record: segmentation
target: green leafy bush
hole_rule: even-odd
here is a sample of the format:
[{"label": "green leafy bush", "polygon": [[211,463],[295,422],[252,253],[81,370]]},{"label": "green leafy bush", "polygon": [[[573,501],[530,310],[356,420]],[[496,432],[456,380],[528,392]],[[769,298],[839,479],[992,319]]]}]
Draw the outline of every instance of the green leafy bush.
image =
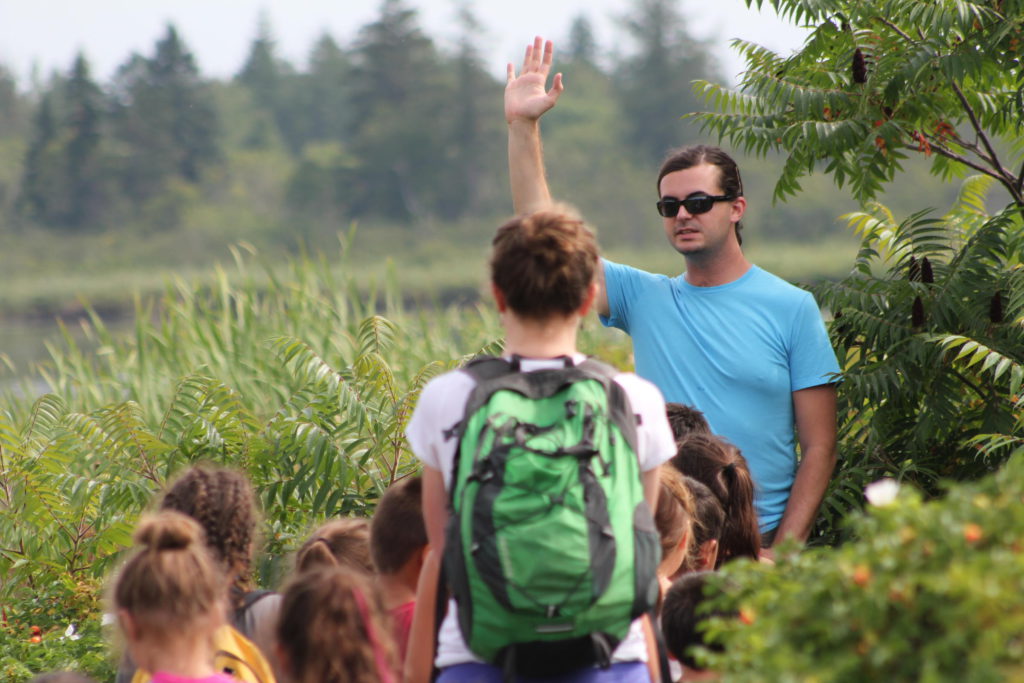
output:
[{"label": "green leafy bush", "polygon": [[740,613],[740,618],[714,620],[710,631],[726,645],[724,654],[707,654],[707,663],[725,674],[724,680],[749,681],[997,681],[1020,680],[1024,672],[1024,447],[999,472],[980,481],[951,486],[945,499],[927,502],[912,488],[903,486],[893,502],[882,501],[854,520],[855,541],[838,548],[780,552],[775,566],[747,563],[730,565],[719,580],[718,607]]},{"label": "green leafy bush", "polygon": [[[11,681],[74,659],[76,668],[95,669],[105,648],[99,640],[102,585],[129,542],[135,520],[179,469],[201,460],[245,469],[254,483],[264,509],[264,540],[257,581],[273,586],[285,568],[285,557],[313,525],[335,515],[368,515],[383,489],[415,467],[402,434],[421,387],[430,377],[460,363],[466,351],[493,350],[497,318],[483,309],[418,315],[403,311],[391,289],[361,288],[351,279],[338,279],[326,264],[296,259],[287,276],[246,277],[248,262],[239,258],[240,286],[231,286],[225,272],[213,289],[179,283],[154,304],[139,305],[135,334],[123,339],[109,332],[97,315],[87,327],[91,348],[77,347],[69,333],[65,349],[52,348],[52,361],[40,371],[53,392],[32,400],[32,387],[8,390],[0,410],[0,598],[12,626],[3,635]],[[82,639],[54,640],[70,623],[78,624]],[[42,628],[44,641],[33,644],[21,636],[30,625]]]},{"label": "green leafy bush", "polygon": [[958,203],[942,218],[919,214],[899,222],[881,205],[849,216],[849,222],[864,240],[852,274],[839,282],[820,284],[812,288],[820,304],[833,313],[830,335],[845,378],[840,391],[840,465],[826,499],[819,531],[822,540],[833,542],[840,537],[840,521],[847,511],[859,507],[864,484],[886,475],[909,481],[928,493],[937,493],[939,479],[972,479],[996,470],[1014,447],[1024,444],[1024,402],[1020,396],[1024,379],[1024,231],[1019,213],[1012,207],[992,217],[985,212],[984,198],[991,181],[979,176],[966,181]]}]

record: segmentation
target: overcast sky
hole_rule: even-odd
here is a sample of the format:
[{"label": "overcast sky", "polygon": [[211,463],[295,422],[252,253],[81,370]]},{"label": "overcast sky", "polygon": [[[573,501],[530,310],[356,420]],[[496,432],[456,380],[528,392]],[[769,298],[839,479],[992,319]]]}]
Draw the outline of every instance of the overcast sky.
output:
[{"label": "overcast sky", "polygon": [[[350,42],[360,28],[379,14],[380,0],[0,0],[0,61],[12,69],[25,84],[34,64],[44,76],[53,69],[68,70],[76,51],[83,50],[91,62],[95,77],[105,81],[133,50],[149,55],[168,20],[173,22],[197,58],[205,75],[224,77],[234,74],[241,67],[262,11],[269,17],[280,54],[301,68],[315,39],[326,30],[344,45]],[[557,40],[566,37],[572,18],[585,13],[592,21],[600,46],[612,49],[611,40],[621,34],[615,21],[629,10],[631,0],[469,0],[485,30],[483,42],[489,67],[496,77],[503,77],[505,62],[520,60],[523,47],[537,33]],[[731,38],[739,37],[787,52],[800,46],[802,31],[776,18],[768,8],[761,13],[748,9],[742,0],[678,0],[695,36],[715,41],[717,56],[730,79],[744,66],[729,46]],[[457,0],[407,0],[407,4],[420,10],[421,24],[429,35],[444,43],[457,33],[453,23]]]}]

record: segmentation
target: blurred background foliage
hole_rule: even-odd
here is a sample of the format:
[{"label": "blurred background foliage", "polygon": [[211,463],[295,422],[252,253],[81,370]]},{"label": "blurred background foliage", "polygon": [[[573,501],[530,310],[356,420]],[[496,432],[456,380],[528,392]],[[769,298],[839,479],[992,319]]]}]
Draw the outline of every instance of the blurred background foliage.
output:
[{"label": "blurred background foliage", "polygon": [[[109,81],[98,82],[84,54],[63,70],[20,83],[0,64],[0,265],[6,285],[0,293],[0,315],[19,320],[82,310],[76,296],[84,293],[96,307],[131,312],[125,294],[135,289],[158,293],[168,272],[208,272],[213,262],[228,258],[227,246],[246,240],[269,257],[302,249],[334,249],[337,232],[359,223],[361,263],[381,263],[388,255],[405,266],[451,257],[450,267],[485,249],[491,228],[509,213],[501,75],[488,73],[480,55],[481,30],[468,2],[459,9],[454,40],[440,41],[422,31],[415,8],[404,0],[383,0],[378,16],[345,45],[325,33],[310,46],[307,62],[293,65],[277,54],[273,26],[264,19],[256,29],[246,58],[232,79],[207,78],[189,50],[188,38],[170,25],[149,52],[128,55]],[[681,117],[703,107],[689,84],[699,78],[722,80],[709,46],[688,35],[686,16],[672,0],[634,0],[622,18],[614,49],[597,43],[586,15],[579,16],[557,40],[556,68],[564,72],[569,94],[544,121],[551,180],[556,195],[575,203],[598,229],[605,248],[657,249],[663,240],[652,206],[654,169],[667,149],[702,137],[697,124]],[[783,157],[740,156],[752,209],[746,221],[748,246],[783,254],[790,245],[822,243],[821,253],[854,254],[855,244],[836,223],[837,215],[858,206],[819,177],[806,182],[807,194],[789,205],[771,205],[771,195]],[[948,204],[956,189],[928,175],[924,166],[907,168],[907,177],[884,200],[898,212]],[[842,275],[843,264],[807,258],[790,275],[809,280]],[[437,287],[476,288],[478,281],[463,268],[441,267]]]}]

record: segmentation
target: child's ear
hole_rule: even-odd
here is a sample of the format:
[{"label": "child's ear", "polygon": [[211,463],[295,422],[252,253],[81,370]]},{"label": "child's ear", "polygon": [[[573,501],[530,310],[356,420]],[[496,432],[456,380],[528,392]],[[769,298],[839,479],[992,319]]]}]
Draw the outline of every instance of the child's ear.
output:
[{"label": "child's ear", "polygon": [[128,610],[124,609],[117,609],[117,615],[120,626],[127,641],[132,642],[137,641],[139,634],[139,628],[137,622]]},{"label": "child's ear", "polygon": [[293,673],[292,671],[289,654],[279,641],[275,639],[273,646],[276,657],[282,671],[288,673],[289,675]]},{"label": "child's ear", "polygon": [[579,316],[584,318],[595,302],[599,289],[599,284],[595,281],[590,283],[586,291],[583,303],[578,311]]},{"label": "child's ear", "polygon": [[717,539],[709,539],[700,546],[698,557],[698,570],[713,570],[717,561],[719,548]]},{"label": "child's ear", "polygon": [[425,544],[420,548],[418,552],[414,554],[417,566],[417,574],[421,572],[430,548],[429,544]]},{"label": "child's ear", "polygon": [[500,313],[504,313],[507,308],[507,302],[504,293],[499,289],[497,285],[492,282],[491,285],[492,293],[494,297],[497,309]]}]

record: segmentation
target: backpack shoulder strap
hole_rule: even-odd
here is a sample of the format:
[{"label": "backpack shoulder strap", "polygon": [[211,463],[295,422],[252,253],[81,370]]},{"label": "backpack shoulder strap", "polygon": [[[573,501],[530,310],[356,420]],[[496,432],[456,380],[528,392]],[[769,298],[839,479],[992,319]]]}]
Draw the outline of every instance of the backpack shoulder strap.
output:
[{"label": "backpack shoulder strap", "polygon": [[637,428],[642,422],[640,414],[635,412],[626,390],[614,379],[622,373],[617,368],[589,356],[585,361],[576,366],[581,371],[589,374],[607,379],[608,407],[610,418],[619,428],[626,441],[635,452],[637,447]]},{"label": "backpack shoulder strap", "polygon": [[264,598],[274,594],[274,591],[261,589],[247,592],[243,594],[238,606],[233,612],[231,622],[235,629],[248,637],[253,631],[254,627],[254,623],[251,612],[251,608],[258,602]]},{"label": "backpack shoulder strap", "polygon": [[224,625],[216,631],[214,638],[215,662],[217,669],[231,676],[237,680],[249,683],[273,683],[275,679],[269,664],[258,647],[231,625]]},{"label": "backpack shoulder strap", "polygon": [[[460,370],[471,376],[475,381],[477,386],[491,380],[517,371],[518,364],[515,360],[511,362],[499,357],[482,355],[472,359]],[[462,432],[468,414],[465,410],[459,420],[454,424],[442,431],[446,441],[455,438],[461,438]]]},{"label": "backpack shoulder strap", "polygon": [[486,381],[517,370],[518,366],[517,358],[510,362],[501,357],[482,355],[473,358],[461,369],[476,379],[478,383]]}]

